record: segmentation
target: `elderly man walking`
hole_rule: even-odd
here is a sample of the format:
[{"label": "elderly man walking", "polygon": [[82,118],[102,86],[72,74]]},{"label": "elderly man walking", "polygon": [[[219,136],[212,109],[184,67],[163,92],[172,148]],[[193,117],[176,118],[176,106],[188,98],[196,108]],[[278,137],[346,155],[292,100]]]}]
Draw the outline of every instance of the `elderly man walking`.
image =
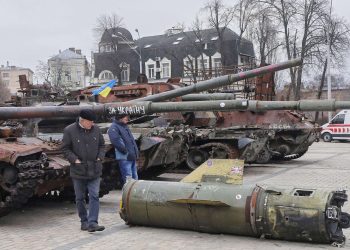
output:
[{"label": "elderly man walking", "polygon": [[[81,111],[79,117],[76,122],[68,126],[64,129],[63,142],[63,148],[65,156],[70,163],[70,175],[72,179],[74,187],[76,204],[81,223],[81,230],[92,232],[105,230],[105,227],[98,225],[99,205],[99,199],[100,177],[102,173],[102,161],[105,155],[104,148],[104,139],[100,130],[94,123],[96,116],[92,111],[87,109]],[[85,196],[87,190],[89,201],[89,207],[86,211]]]}]

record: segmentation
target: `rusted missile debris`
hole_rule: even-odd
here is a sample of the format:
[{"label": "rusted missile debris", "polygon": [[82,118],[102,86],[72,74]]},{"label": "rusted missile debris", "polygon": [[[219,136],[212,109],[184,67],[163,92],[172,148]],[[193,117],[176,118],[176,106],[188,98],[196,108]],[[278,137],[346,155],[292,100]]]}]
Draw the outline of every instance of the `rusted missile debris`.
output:
[{"label": "rusted missile debris", "polygon": [[[241,185],[228,184],[224,176],[203,174],[200,182],[196,182],[196,178],[189,182],[177,182],[141,181],[129,180],[123,188],[120,216],[128,225],[136,225],[160,227],[190,230],[209,233],[221,233],[283,240],[319,243],[328,243],[339,246],[345,243],[345,237],[342,230],[350,226],[350,215],[341,209],[348,198],[345,191],[337,191],[328,189],[288,187],[276,187]],[[210,161],[200,166],[214,163]],[[215,168],[215,164],[210,166]]]}]

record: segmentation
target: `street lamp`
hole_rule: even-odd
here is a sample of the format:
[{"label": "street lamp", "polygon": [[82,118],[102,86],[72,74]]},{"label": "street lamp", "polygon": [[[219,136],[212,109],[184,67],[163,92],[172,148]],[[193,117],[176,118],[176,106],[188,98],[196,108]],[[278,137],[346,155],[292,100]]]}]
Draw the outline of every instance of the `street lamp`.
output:
[{"label": "street lamp", "polygon": [[138,55],[139,59],[139,73],[142,74],[142,63],[141,48],[140,49],[140,53],[137,51],[135,47],[133,47],[130,45],[131,41],[126,38],[121,32],[117,32],[119,35],[112,34],[111,36],[113,37],[120,38],[127,44],[130,48],[131,49]]},{"label": "street lamp", "polygon": [[[329,15],[328,32],[328,39],[327,48],[327,63],[328,61],[327,70],[327,89],[328,87],[327,95],[327,99],[330,100],[332,98],[331,93],[331,33],[330,35],[332,22],[331,16],[332,14],[332,4],[333,0],[331,0],[330,11]],[[328,113],[328,121],[330,122],[332,117],[332,113],[330,110]]]}]

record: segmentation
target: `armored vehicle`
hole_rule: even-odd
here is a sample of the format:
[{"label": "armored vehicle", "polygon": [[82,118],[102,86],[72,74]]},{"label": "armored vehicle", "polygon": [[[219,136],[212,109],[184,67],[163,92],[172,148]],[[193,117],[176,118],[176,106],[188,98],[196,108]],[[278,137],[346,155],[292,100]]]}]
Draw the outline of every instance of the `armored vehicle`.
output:
[{"label": "armored vehicle", "polygon": [[[185,161],[192,170],[210,157],[229,158],[239,157],[250,163],[266,163],[272,160],[286,160],[295,159],[302,156],[311,144],[318,139],[320,128],[309,120],[302,114],[294,111],[264,110],[257,112],[250,111],[222,112],[214,112],[210,110],[200,112],[193,112],[169,114],[158,114],[169,124],[184,124],[196,129],[192,142],[189,146]],[[178,82],[140,84],[136,84],[114,87],[109,95],[105,98],[99,96],[95,100],[102,103],[112,102],[137,101],[147,100],[152,101],[168,100],[177,101],[185,101],[193,103],[197,101],[242,99],[269,100],[274,100],[274,71],[298,65],[299,61],[295,60],[279,64],[267,66],[229,76],[225,76],[201,82],[185,87]],[[236,85],[235,89],[230,88],[220,89],[222,87],[256,76],[255,84]],[[78,99],[86,99],[86,95],[91,93],[91,88],[82,93]],[[152,125],[143,124],[141,128],[145,131]],[[191,94],[203,91],[210,91],[214,93],[200,94]],[[230,93],[221,93],[217,91],[225,91]],[[141,125],[135,125],[139,130]]]},{"label": "armored vehicle", "polygon": [[[90,109],[99,115],[113,115],[117,113],[127,113],[134,116],[140,116],[136,120],[148,120],[150,114],[177,112],[181,113],[210,111],[215,112],[234,111],[232,110],[259,112],[266,110],[318,110],[326,110],[338,108],[349,108],[350,104],[337,102],[324,104],[320,103],[290,102],[271,102],[244,100],[228,100],[185,102],[151,102],[175,98],[184,95],[228,84],[243,78],[289,67],[298,64],[299,60],[270,66],[243,73],[223,77],[181,88],[140,98],[133,101],[77,106],[8,107],[0,108],[0,120],[7,121],[3,123],[7,138],[3,139],[1,145],[4,147],[0,151],[4,157],[0,166],[1,181],[0,198],[0,213],[4,213],[24,203],[32,195],[44,195],[56,190],[60,191],[61,196],[70,196],[72,190],[68,175],[68,164],[62,157],[59,146],[60,141],[52,137],[31,138],[27,137],[22,138],[12,136],[16,134],[9,129],[9,119],[29,119],[59,117],[77,117],[82,109]],[[174,166],[187,159],[191,148],[196,147],[196,142],[200,141],[202,130],[183,124],[162,127],[161,120],[153,119],[154,127],[150,126],[144,128],[140,126],[134,128],[135,137],[138,141],[141,152],[139,163],[139,172],[145,172],[156,169],[161,171],[170,166]],[[101,195],[108,192],[115,184],[118,179],[117,168],[115,164],[112,147],[107,139],[106,157],[101,184]],[[229,157],[234,159],[238,155],[228,154],[228,149],[217,150],[220,146],[217,138],[212,139],[209,134],[211,148],[208,153],[209,156],[220,158]],[[245,144],[239,157],[243,159],[248,145],[253,145],[258,139],[245,142],[248,136],[237,136],[233,134],[235,143],[228,143],[224,146],[231,148],[239,147],[239,143]],[[206,131],[216,130],[214,126]]]}]

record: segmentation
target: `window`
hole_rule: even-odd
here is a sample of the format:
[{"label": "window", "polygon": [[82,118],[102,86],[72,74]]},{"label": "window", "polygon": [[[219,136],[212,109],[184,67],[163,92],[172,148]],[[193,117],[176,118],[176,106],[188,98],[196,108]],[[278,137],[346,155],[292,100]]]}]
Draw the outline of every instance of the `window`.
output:
[{"label": "window", "polygon": [[181,37],[177,38],[177,41],[179,41],[183,40],[184,37]]},{"label": "window", "polygon": [[2,74],[3,78],[9,78],[9,73],[4,73]]},{"label": "window", "polygon": [[70,71],[65,71],[65,74],[67,81],[71,81],[71,75]]},{"label": "window", "polygon": [[344,124],[345,116],[345,114],[340,114],[336,116],[331,122],[331,124]]},{"label": "window", "polygon": [[174,41],[173,44],[175,45],[179,44],[179,41]]},{"label": "window", "polygon": [[218,36],[214,36],[216,37],[212,37],[211,40],[214,41],[218,40]]},{"label": "window", "polygon": [[155,69],[154,64],[152,65],[148,65],[148,78],[154,78]]},{"label": "window", "polygon": [[214,69],[218,69],[222,67],[221,60],[221,58],[213,58],[213,67]]},{"label": "window", "polygon": [[144,48],[148,48],[152,46],[152,44],[148,44],[144,46]]},{"label": "window", "polygon": [[9,82],[10,84],[9,80],[3,80],[2,82],[5,87],[9,87]]},{"label": "window", "polygon": [[130,81],[129,80],[129,75],[130,69],[130,65],[125,63],[121,63],[120,68],[121,66],[121,81],[124,82]]},{"label": "window", "polygon": [[109,44],[108,43],[105,47],[105,52],[112,52],[112,46]]},{"label": "window", "polygon": [[201,42],[199,41],[201,40],[197,38],[195,41],[197,43]]},{"label": "window", "polygon": [[203,59],[198,59],[198,68],[203,69],[201,68],[206,69],[208,69],[208,59],[205,59],[201,60]]},{"label": "window", "polygon": [[241,64],[245,65],[250,64],[250,57],[245,55],[241,55],[240,58]]},{"label": "window", "polygon": [[76,78],[78,82],[81,82],[82,80],[82,72],[81,71],[77,71],[76,74]]},{"label": "window", "polygon": [[99,79],[102,80],[112,80],[114,77],[113,73],[111,71],[105,70],[106,71],[102,71],[99,76]]},{"label": "window", "polygon": [[169,78],[170,76],[170,63],[164,63],[163,62],[162,67],[163,78]]}]

